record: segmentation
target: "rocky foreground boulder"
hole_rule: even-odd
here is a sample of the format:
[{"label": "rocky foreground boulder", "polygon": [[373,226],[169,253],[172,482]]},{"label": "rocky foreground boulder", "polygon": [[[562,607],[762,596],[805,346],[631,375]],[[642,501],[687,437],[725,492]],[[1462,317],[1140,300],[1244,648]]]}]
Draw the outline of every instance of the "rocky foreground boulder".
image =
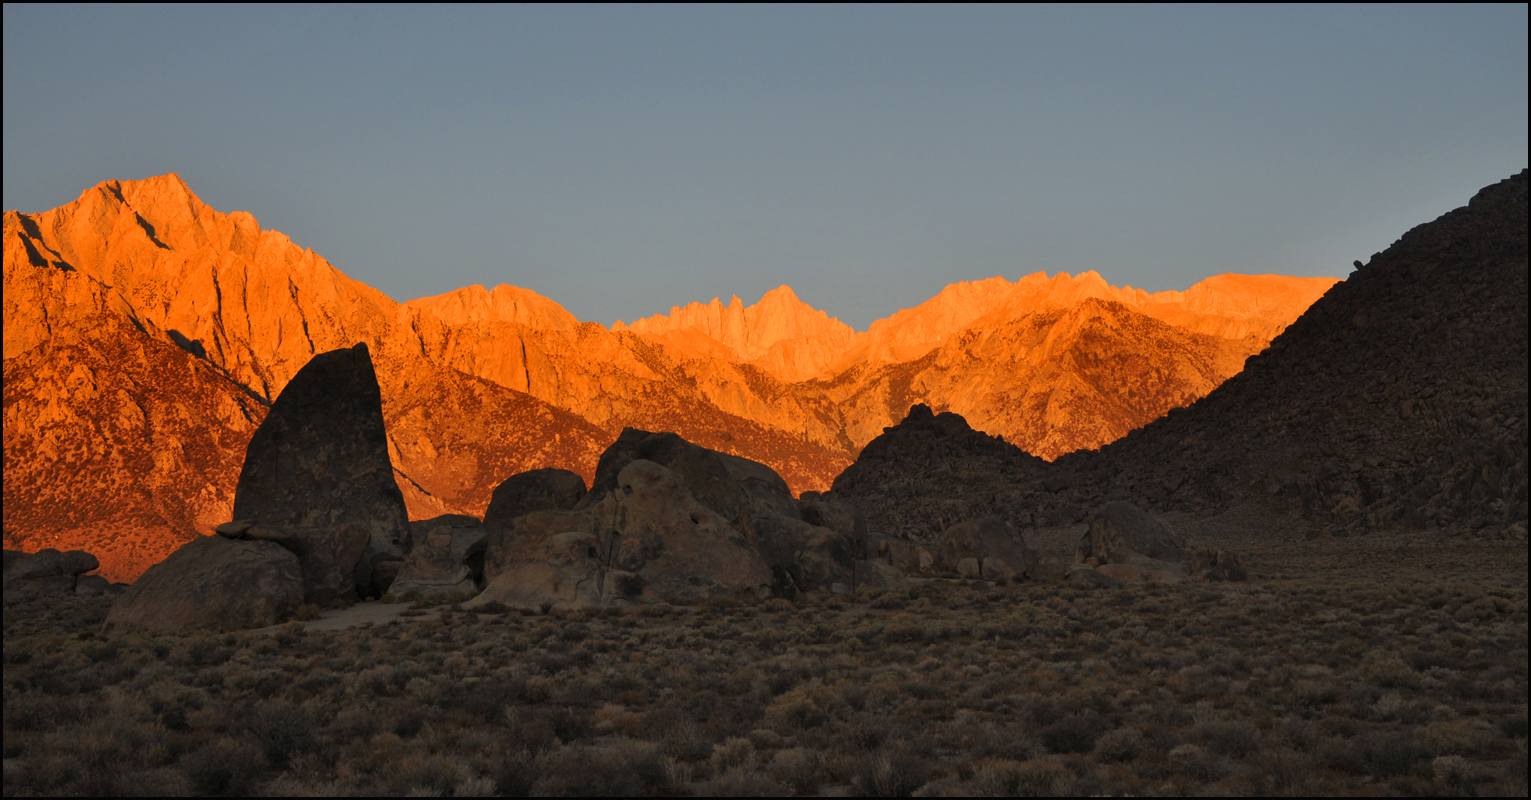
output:
[{"label": "rocky foreground boulder", "polygon": [[986,517],[953,526],[941,534],[939,549],[941,563],[944,568],[955,571],[965,577],[1007,581],[1032,577],[1039,559],[1036,553],[1027,546],[1021,533],[1009,523],[997,517]]},{"label": "rocky foreground boulder", "polygon": [[179,548],[165,560],[151,567],[115,601],[102,627],[106,633],[148,629],[206,628],[222,630],[269,626],[283,621],[303,602],[304,584],[299,558],[284,547],[269,541],[231,539],[224,536],[202,537]]},{"label": "rocky foreground boulder", "polygon": [[378,592],[372,573],[382,561],[402,561],[411,546],[411,530],[390,459],[376,374],[366,344],[315,355],[287,384],[250,442],[235,495],[234,518],[253,521],[258,528],[281,532],[282,543],[301,558],[307,601],[323,604]]},{"label": "rocky foreground boulder", "polygon": [[[1133,504],[1119,501],[1106,504],[1091,517],[1090,524],[1080,543],[1076,563],[1069,571],[1070,581],[1095,585],[1108,585],[1115,581],[1151,581],[1177,583],[1192,578],[1207,580],[1246,580],[1248,572],[1234,554],[1220,549],[1194,547],[1180,534]],[[1092,571],[1111,580],[1102,582]]]},{"label": "rocky foreground boulder", "polygon": [[[570,508],[551,507],[569,503],[575,484],[562,496],[537,488],[548,485],[551,471],[512,477],[495,497],[508,499],[485,516],[489,539],[484,569],[488,587],[473,603],[497,602],[524,608],[626,605],[728,594],[811,591],[846,592],[862,587],[886,588],[906,583],[910,574],[1014,580],[1035,578],[1038,561],[1019,531],[1004,519],[981,519],[952,527],[942,544],[930,550],[902,540],[870,534],[865,515],[853,504],[811,491],[794,499],[785,481],[766,465],[701,447],[671,433],[655,433],[629,428],[603,453],[592,487]],[[511,508],[526,512],[510,519],[502,510]]]},{"label": "rocky foreground boulder", "polygon": [[599,503],[615,489],[620,472],[637,459],[654,462],[674,472],[699,503],[721,515],[734,528],[744,533],[773,568],[781,570],[797,589],[847,591],[856,586],[855,561],[866,558],[866,521],[856,507],[812,495],[805,501],[796,501],[782,476],[764,464],[701,447],[673,433],[655,433],[627,427],[601,457],[591,489],[576,507],[583,509]]},{"label": "rocky foreground boulder", "polygon": [[519,608],[574,608],[649,603],[678,598],[700,598],[724,595],[758,595],[771,585],[771,572],[756,546],[723,516],[699,502],[675,472],[650,460],[631,460],[618,474],[614,488],[598,503],[570,511],[540,511],[520,517],[491,544],[491,557],[497,572],[484,592],[465,605],[470,607],[496,602]]},{"label": "rocky foreground boulder", "polygon": [[473,544],[483,544],[486,536],[482,529],[453,527],[441,524],[417,541],[387,591],[399,598],[418,597],[422,599],[448,598],[474,594],[479,588],[475,574],[468,562],[468,553]]},{"label": "rocky foreground boulder", "polygon": [[4,585],[6,604],[43,593],[103,594],[111,588],[109,582],[101,576],[84,574],[100,568],[100,562],[94,554],[80,550],[62,551],[52,548],[47,548],[34,553],[4,550]]}]

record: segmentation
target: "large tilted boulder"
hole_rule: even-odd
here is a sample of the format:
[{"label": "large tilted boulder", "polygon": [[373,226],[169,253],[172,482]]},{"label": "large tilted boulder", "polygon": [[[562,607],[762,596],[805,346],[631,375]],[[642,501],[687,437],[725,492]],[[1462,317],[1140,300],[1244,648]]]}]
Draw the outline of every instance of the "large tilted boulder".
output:
[{"label": "large tilted boulder", "polygon": [[690,599],[722,595],[757,594],[771,584],[771,571],[753,543],[720,514],[699,502],[673,470],[640,458],[627,463],[619,473],[615,486],[600,502],[571,511],[541,511],[522,516],[506,529],[491,533],[489,584],[468,606],[497,602],[521,608],[601,606],[650,603],[671,599]]},{"label": "large tilted boulder", "polygon": [[1077,562],[1092,565],[1127,562],[1135,557],[1180,560],[1185,546],[1185,538],[1131,503],[1118,501],[1106,504],[1091,517],[1089,528],[1081,541],[1077,557]]},{"label": "large tilted boulder", "polygon": [[1038,557],[1026,544],[1022,534],[1006,521],[996,517],[987,517],[953,525],[941,534],[939,545],[940,564],[944,569],[961,573],[966,577],[979,577],[989,580],[1013,580],[1033,577]]},{"label": "large tilted boulder", "polygon": [[179,548],[165,560],[151,567],[114,603],[104,623],[103,633],[145,629],[207,628],[222,630],[269,626],[281,622],[303,602],[303,579],[298,557],[278,544],[255,540],[237,540],[222,536],[201,537]]},{"label": "large tilted boulder", "polygon": [[[366,344],[316,355],[288,383],[251,439],[236,490],[233,517],[253,524],[242,536],[247,541],[257,529],[269,531],[300,557],[311,602],[323,602],[377,591],[371,574],[380,561],[401,561],[410,548],[410,526],[388,453],[378,383]],[[366,537],[361,553],[353,552],[358,530]]]},{"label": "large tilted boulder", "polygon": [[1069,580],[1097,580],[1084,571],[1091,570],[1116,581],[1149,581],[1176,583],[1191,578],[1210,580],[1246,580],[1247,572],[1236,556],[1223,550],[1192,547],[1184,537],[1131,503],[1113,501],[1094,514],[1079,546],[1076,565],[1070,569]]}]

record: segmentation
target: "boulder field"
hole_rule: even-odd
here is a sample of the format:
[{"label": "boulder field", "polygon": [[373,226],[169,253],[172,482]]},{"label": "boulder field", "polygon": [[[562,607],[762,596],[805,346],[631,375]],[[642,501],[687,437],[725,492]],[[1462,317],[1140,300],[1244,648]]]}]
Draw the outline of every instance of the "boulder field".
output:
[{"label": "boulder field", "polygon": [[[289,383],[251,440],[234,503],[236,517],[154,565],[115,602],[104,624],[105,631],[191,627],[230,629],[281,623],[302,605],[331,606],[368,598],[431,599],[532,610],[626,607],[724,597],[755,599],[809,592],[842,593],[940,577],[997,581],[1037,579],[1040,562],[1014,524],[999,517],[983,517],[950,526],[930,545],[871,533],[861,509],[832,495],[809,492],[794,498],[782,476],[764,464],[699,446],[673,433],[625,429],[601,456],[592,486],[569,470],[541,469],[511,475],[496,488],[484,518],[450,514],[409,524],[390,461],[378,387],[366,344],[316,355]],[[1103,509],[1084,540],[1072,581],[1108,585],[1124,580],[1237,579],[1244,575],[1233,556],[1197,551],[1160,523],[1131,505],[1116,502]],[[88,553],[7,554],[6,585],[86,591],[95,561]]]}]

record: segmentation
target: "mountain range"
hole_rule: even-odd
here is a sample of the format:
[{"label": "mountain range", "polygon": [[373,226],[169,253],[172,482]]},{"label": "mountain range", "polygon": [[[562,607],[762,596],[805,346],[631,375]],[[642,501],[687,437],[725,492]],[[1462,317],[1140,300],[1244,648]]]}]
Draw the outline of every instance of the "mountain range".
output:
[{"label": "mountain range", "polygon": [[183,543],[228,519],[244,448],[277,394],[313,354],[366,342],[377,366],[392,461],[412,519],[451,513],[482,514],[496,485],[512,473],[547,466],[570,468],[591,480],[600,452],[626,427],[673,431],[703,446],[752,458],[776,468],[796,492],[824,489],[916,402],[962,415],[977,429],[1044,459],[1101,447],[1215,390],[1336,284],[1335,279],[1220,274],[1179,293],[1112,287],[1096,272],[954,283],[920,306],[895,313],[859,332],[779,287],[754,304],[695,303],[628,324],[581,322],[554,301],[522,288],[474,286],[399,304],[243,212],[222,213],[207,206],[174,174],[140,181],[106,181],[52,212],[4,214],[4,536],[7,549],[82,548],[98,554],[107,578],[129,580]]},{"label": "mountain range", "polygon": [[918,405],[905,419],[874,439],[834,482],[833,496],[864,508],[870,527],[890,536],[928,542],[956,522],[996,515],[1022,528],[1066,525],[1108,502],[1124,499],[1154,512],[1219,513],[1235,505],[1259,507],[1258,516],[1292,518],[1312,536],[1427,530],[1441,537],[1467,535],[1525,541],[1528,516],[1528,250],[1527,171],[1476,192],[1468,204],[1408,231],[1316,302],[1240,372],[1197,401],[1098,449],[1071,453],[1048,463],[954,415]]}]

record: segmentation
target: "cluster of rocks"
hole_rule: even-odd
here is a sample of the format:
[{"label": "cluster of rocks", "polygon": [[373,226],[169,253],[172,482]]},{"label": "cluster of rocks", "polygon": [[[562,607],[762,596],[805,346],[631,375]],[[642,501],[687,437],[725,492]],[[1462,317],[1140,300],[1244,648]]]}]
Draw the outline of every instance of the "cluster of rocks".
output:
[{"label": "cluster of rocks", "polygon": [[898,579],[864,558],[867,538],[865,521],[854,507],[809,495],[795,500],[782,477],[762,464],[695,445],[672,433],[655,433],[627,428],[603,454],[588,492],[577,475],[561,470],[541,470],[512,477],[498,488],[483,521],[489,535],[485,567],[487,587],[472,603],[498,603],[521,608],[632,605],[670,600],[802,590],[850,591],[862,582]]},{"label": "cluster of rocks", "polygon": [[1152,581],[1164,583],[1179,583],[1189,579],[1212,581],[1246,581],[1249,574],[1235,554],[1219,548],[1195,547],[1180,534],[1131,503],[1111,502],[1094,514],[1079,546],[1075,563],[1068,568],[1067,577],[1070,582],[1096,586],[1111,586],[1130,581]]},{"label": "cluster of rocks", "polygon": [[82,550],[60,551],[51,547],[34,553],[3,550],[3,570],[4,604],[9,606],[28,598],[43,594],[74,593],[84,595],[101,595],[111,590],[112,586],[103,576],[86,574],[99,568],[100,564],[95,555]]},{"label": "cluster of rocks", "polygon": [[146,571],[114,604],[104,624],[106,630],[184,627],[239,628],[277,623],[304,604],[326,605],[377,594],[397,577],[411,548],[411,529],[389,457],[377,379],[366,344],[317,355],[290,381],[252,437],[237,485],[233,511],[237,521],[220,526],[217,535],[189,543]]},{"label": "cluster of rocks", "polygon": [[1527,172],[1480,190],[1468,205],[1410,231],[1334,287],[1239,373],[1202,399],[1096,451],[1068,454],[1050,464],[970,427],[959,416],[916,405],[900,425],[886,429],[834,483],[832,495],[865,508],[874,530],[926,543],[954,522],[993,514],[1027,527],[1083,522],[1089,509],[1127,500],[1153,511],[1210,511],[1255,498],[1307,517],[1316,531],[1345,532],[1409,528],[1523,538],[1527,527],[1527,240]]},{"label": "cluster of rocks", "polygon": [[317,355],[288,385],[251,441],[233,506],[238,519],[217,527],[216,535],[192,541],[152,567],[113,605],[105,630],[189,627],[228,629],[275,624],[305,604],[326,606],[389,594],[399,598],[446,598],[532,609],[626,606],[721,596],[754,596],[895,586],[913,576],[946,574],[999,581],[1033,577],[1037,560],[1013,525],[993,518],[953,526],[931,552],[870,533],[857,506],[810,492],[795,499],[781,476],[765,465],[698,446],[674,434],[626,429],[602,455],[591,487],[568,470],[542,469],[513,475],[496,488],[483,520],[458,514],[409,524],[390,464],[377,386],[366,345]]}]

